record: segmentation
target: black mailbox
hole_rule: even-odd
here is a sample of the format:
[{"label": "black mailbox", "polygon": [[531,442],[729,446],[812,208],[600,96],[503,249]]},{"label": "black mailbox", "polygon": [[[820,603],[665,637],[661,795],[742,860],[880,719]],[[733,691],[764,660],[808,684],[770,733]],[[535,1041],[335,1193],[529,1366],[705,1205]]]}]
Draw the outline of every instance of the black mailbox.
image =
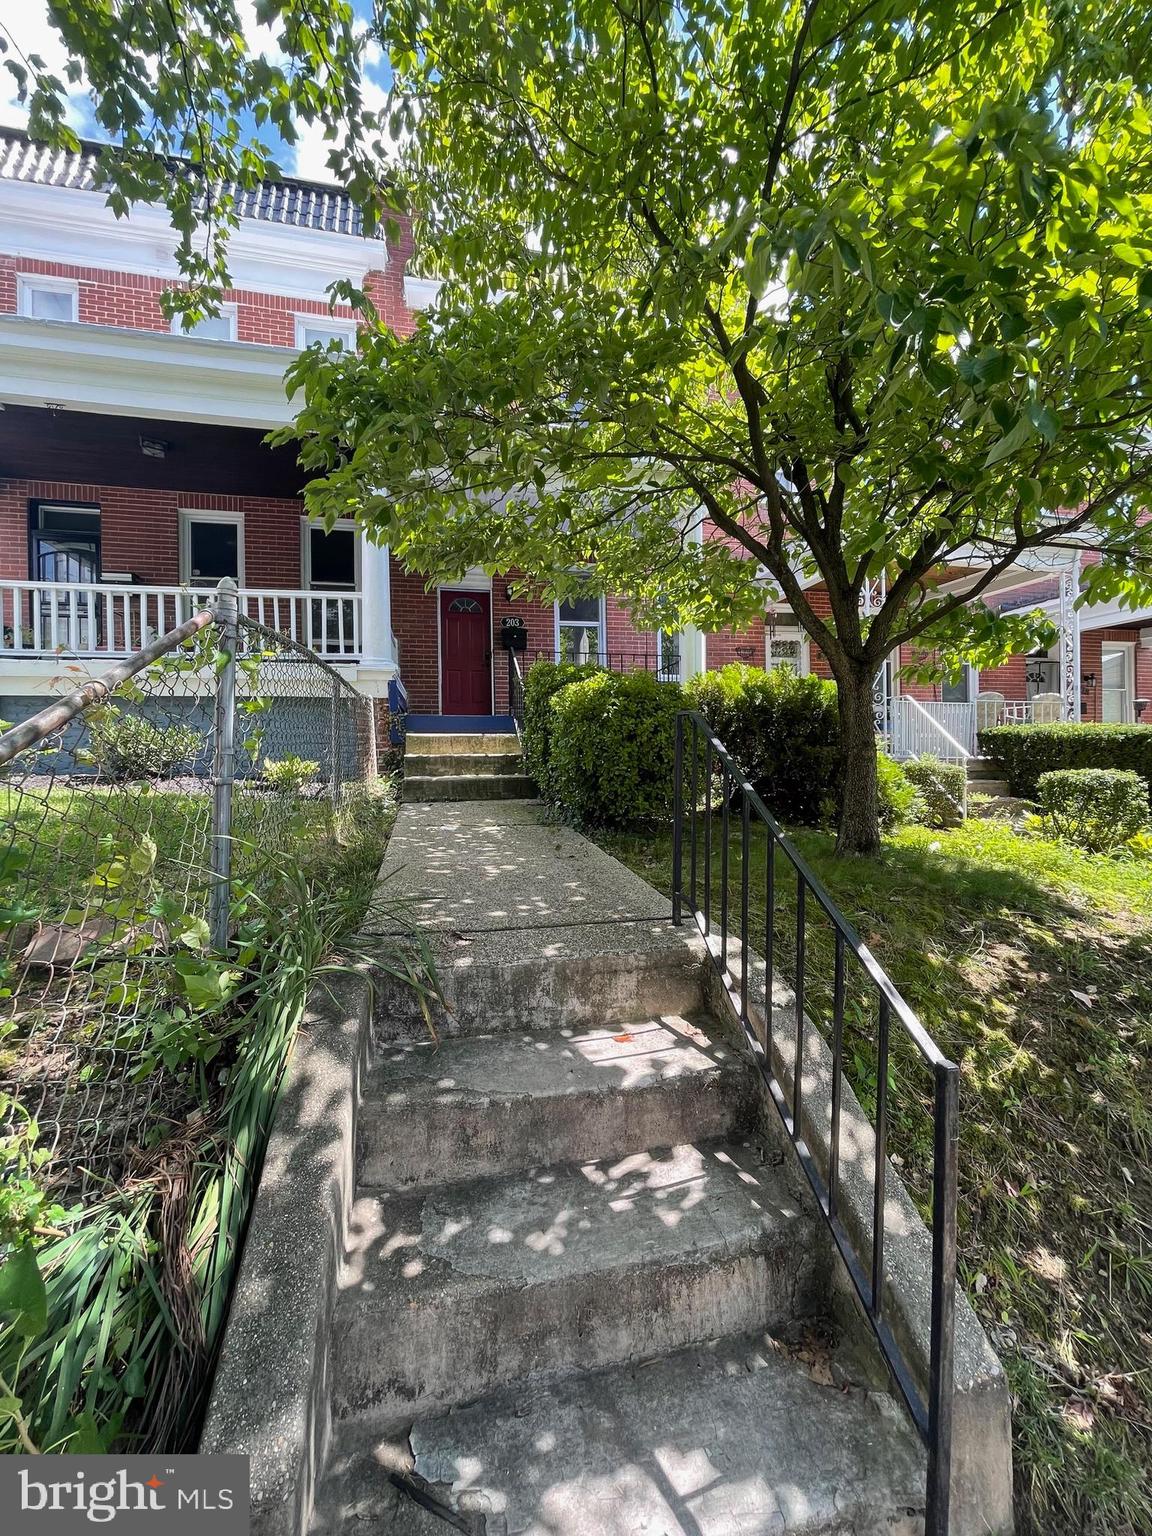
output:
[{"label": "black mailbox", "polygon": [[525,651],[527,647],[528,635],[523,619],[516,617],[506,617],[501,620],[500,638],[502,647],[507,651]]}]

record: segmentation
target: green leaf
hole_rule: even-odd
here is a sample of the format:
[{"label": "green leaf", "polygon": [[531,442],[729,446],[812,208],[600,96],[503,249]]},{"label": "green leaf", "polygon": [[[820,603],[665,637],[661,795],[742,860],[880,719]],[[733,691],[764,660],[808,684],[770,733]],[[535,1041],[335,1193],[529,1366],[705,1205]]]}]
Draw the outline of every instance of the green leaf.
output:
[{"label": "green leaf", "polygon": [[13,1251],[0,1269],[0,1314],[5,1314],[16,1333],[25,1338],[32,1338],[42,1333],[47,1325],[47,1293],[32,1244],[25,1243]]},{"label": "green leaf", "polygon": [[984,461],[984,468],[989,468],[1009,457],[1020,449],[1032,437],[1034,430],[1033,423],[1026,414],[1019,417],[1014,426],[993,444]]}]

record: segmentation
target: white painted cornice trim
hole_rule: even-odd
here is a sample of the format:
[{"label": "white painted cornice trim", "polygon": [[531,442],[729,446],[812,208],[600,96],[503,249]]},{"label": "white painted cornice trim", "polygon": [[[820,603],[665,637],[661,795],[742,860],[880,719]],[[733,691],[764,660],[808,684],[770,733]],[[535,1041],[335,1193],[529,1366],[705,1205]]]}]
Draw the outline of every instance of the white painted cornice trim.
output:
[{"label": "white painted cornice trim", "polygon": [[[135,204],[127,218],[117,218],[99,192],[0,179],[0,252],[21,259],[38,259],[107,271],[126,272],[179,281],[180,276],[173,253],[178,239],[166,211],[148,204]],[[386,270],[389,251],[385,241],[245,218],[229,240],[229,266],[233,288],[283,296],[324,299],[328,285],[343,277],[360,282],[366,272]]]},{"label": "white painted cornice trim", "polygon": [[153,418],[204,422],[268,429],[286,423],[294,414],[284,388],[283,373],[297,355],[295,349],[175,335],[170,333],[46,321],[0,314],[0,402],[37,406],[56,404],[69,409]]},{"label": "white painted cornice trim", "polygon": [[405,276],[403,287],[405,303],[410,310],[422,310],[430,308],[435,304],[442,286],[441,280],[411,276]]}]

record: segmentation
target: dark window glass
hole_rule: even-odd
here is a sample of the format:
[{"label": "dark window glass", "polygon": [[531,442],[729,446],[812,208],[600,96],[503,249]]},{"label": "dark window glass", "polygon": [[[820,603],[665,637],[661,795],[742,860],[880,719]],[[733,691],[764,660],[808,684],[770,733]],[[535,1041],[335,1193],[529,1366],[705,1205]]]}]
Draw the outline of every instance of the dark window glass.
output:
[{"label": "dark window glass", "polygon": [[189,524],[190,578],[194,580],[215,582],[225,577],[238,578],[239,529],[237,524],[228,522],[202,522],[191,520]]},{"label": "dark window glass", "polygon": [[355,561],[356,535],[353,529],[335,529],[327,533],[321,528],[310,528],[310,580],[313,587],[322,589],[355,588]]}]

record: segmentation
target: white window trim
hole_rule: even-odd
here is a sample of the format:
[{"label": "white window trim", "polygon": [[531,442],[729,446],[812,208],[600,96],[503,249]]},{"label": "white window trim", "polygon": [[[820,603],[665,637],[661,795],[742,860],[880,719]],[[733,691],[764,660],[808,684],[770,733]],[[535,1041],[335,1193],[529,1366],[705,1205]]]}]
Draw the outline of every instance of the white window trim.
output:
[{"label": "white window trim", "polygon": [[810,672],[810,641],[806,633],[798,624],[777,626],[774,635],[770,631],[770,625],[765,625],[764,648],[764,662],[765,670],[772,670],[772,647],[774,640],[786,643],[798,642],[798,676],[807,676]]},{"label": "white window trim", "polygon": [[[355,519],[338,519],[332,526],[331,530],[324,530],[323,526],[303,515],[300,519],[301,529],[301,555],[300,559],[301,581],[303,590],[312,590],[310,531],[314,529],[318,531],[328,531],[347,530],[355,534],[358,526]],[[362,540],[358,537],[354,537],[354,574],[355,586],[353,590],[358,593],[362,591],[361,557],[362,551]],[[318,590],[334,590],[326,587]]]},{"label": "white window trim", "polygon": [[495,682],[496,648],[494,642],[494,606],[491,579],[489,576],[486,586],[483,580],[476,582],[466,580],[439,584],[436,589],[436,609],[438,714],[443,715],[443,631],[442,594],[448,592],[460,594],[486,595],[489,599],[490,653],[490,700],[489,715],[495,717]]},{"label": "white window trim", "polygon": [[[224,339],[235,342],[237,338],[237,305],[233,303],[225,303],[220,306],[220,317],[228,321],[228,336]],[[196,339],[218,341],[222,338],[198,338],[195,333],[187,331],[183,328],[180,315],[173,315],[170,324],[171,333],[189,339]]]},{"label": "white window trim", "polygon": [[17,310],[19,315],[25,318],[38,318],[32,315],[28,296],[32,290],[47,290],[69,294],[72,300],[72,315],[70,321],[57,323],[77,323],[79,319],[79,282],[75,279],[67,279],[31,273],[17,275]]},{"label": "white window trim", "polygon": [[1101,640],[1101,659],[1098,689],[1100,718],[1103,720],[1104,687],[1103,654],[1106,649],[1121,651],[1124,655],[1124,723],[1135,723],[1136,668],[1136,641]]},{"label": "white window trim", "polygon": [[357,334],[357,324],[355,319],[329,315],[296,313],[295,318],[295,327],[296,347],[302,351],[309,344],[304,341],[304,330],[310,326],[330,330],[342,336],[348,344],[346,350],[352,351],[356,350]]},{"label": "white window trim", "polygon": [[245,585],[245,556],[244,513],[195,508],[180,508],[179,513],[179,563],[181,585],[191,585],[193,580],[190,574],[190,523],[195,522],[233,523],[237,526],[238,573],[236,578],[239,588]]},{"label": "white window trim", "polygon": [[[606,594],[600,594],[597,621],[598,631],[597,658],[607,654],[607,643]],[[554,621],[554,660],[559,664],[562,659],[560,645],[560,632],[562,627],[578,627],[586,626],[589,621],[566,621],[562,626],[559,613],[560,601],[553,602]]]}]

